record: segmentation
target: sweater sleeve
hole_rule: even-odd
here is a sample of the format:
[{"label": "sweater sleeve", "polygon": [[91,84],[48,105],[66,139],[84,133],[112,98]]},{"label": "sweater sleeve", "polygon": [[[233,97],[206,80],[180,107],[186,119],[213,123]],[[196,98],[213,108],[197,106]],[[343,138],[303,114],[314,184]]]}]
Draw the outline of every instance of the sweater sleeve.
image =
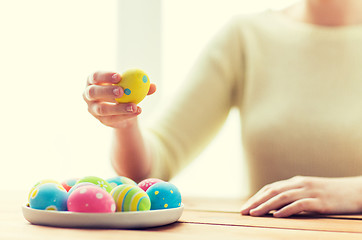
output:
[{"label": "sweater sleeve", "polygon": [[167,180],[171,178],[176,174],[200,153],[215,136],[225,121],[231,108],[241,99],[244,70],[243,72],[244,65],[242,43],[243,43],[239,24],[236,19],[232,19],[214,36],[201,53],[190,71],[184,84],[178,91],[176,97],[147,130],[146,138],[151,146],[153,162],[151,176]]}]

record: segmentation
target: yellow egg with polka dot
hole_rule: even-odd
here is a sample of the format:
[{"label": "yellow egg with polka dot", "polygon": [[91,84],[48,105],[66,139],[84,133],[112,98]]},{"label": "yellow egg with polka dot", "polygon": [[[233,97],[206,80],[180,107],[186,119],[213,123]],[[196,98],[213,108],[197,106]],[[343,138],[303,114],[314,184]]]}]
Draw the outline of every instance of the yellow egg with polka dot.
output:
[{"label": "yellow egg with polka dot", "polygon": [[114,84],[120,86],[123,88],[124,92],[123,96],[119,98],[114,99],[120,103],[133,103],[137,104],[143,100],[147,95],[149,91],[150,86],[150,82],[149,78],[145,72],[139,69],[130,69],[125,72],[121,75],[122,77],[121,81],[117,84]]}]

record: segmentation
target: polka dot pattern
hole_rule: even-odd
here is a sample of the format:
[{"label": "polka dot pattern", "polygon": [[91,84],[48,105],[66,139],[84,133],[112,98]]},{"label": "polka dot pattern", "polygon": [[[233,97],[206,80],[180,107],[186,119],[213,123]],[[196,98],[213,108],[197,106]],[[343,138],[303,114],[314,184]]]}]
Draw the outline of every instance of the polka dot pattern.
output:
[{"label": "polka dot pattern", "polygon": [[[75,184],[65,181],[61,184],[53,180],[43,180],[34,185],[29,193],[28,197],[29,201],[28,206],[35,209],[51,211],[58,211],[85,212],[94,213],[101,212],[106,213],[132,211],[144,211],[160,209],[167,209],[181,206],[181,195],[177,188],[172,184],[156,178],[145,179],[138,184],[131,179],[125,177],[119,176],[111,178],[106,181],[100,178],[92,176],[88,176],[81,179]],[[69,190],[64,187],[65,182],[70,185],[74,185]]]},{"label": "polka dot pattern", "polygon": [[127,89],[124,89],[124,94],[129,95],[131,94],[131,90],[129,88],[125,88]]},{"label": "polka dot pattern", "polygon": [[179,191],[176,186],[171,183],[167,182],[158,182],[149,187],[146,193],[149,195],[151,203],[151,210],[163,209],[176,208],[181,206],[181,201],[182,201],[180,192]]},{"label": "polka dot pattern", "polygon": [[69,196],[68,203],[67,203],[69,211],[76,212],[103,213],[110,213],[115,211],[115,203],[111,195],[106,191],[98,186],[94,185],[85,185],[87,186],[82,186],[74,190]]},{"label": "polka dot pattern", "polygon": [[29,205],[32,208],[40,210],[44,210],[67,211],[67,204],[68,194],[66,190],[58,183],[53,183],[45,183],[38,185],[34,188],[30,194]]},{"label": "polka dot pattern", "polygon": [[148,78],[145,74],[142,78],[143,83],[147,83],[148,82]]},{"label": "polka dot pattern", "polygon": [[49,206],[44,210],[57,211],[58,210],[56,206],[52,205],[50,206]]},{"label": "polka dot pattern", "polygon": [[68,194],[69,196],[72,192],[80,187],[85,186],[96,186],[95,184],[87,182],[82,182],[84,183],[78,183],[73,186],[68,192]]},{"label": "polka dot pattern", "polygon": [[147,179],[146,179],[142,181],[138,184],[139,187],[145,191],[147,191],[147,189],[156,183],[161,182],[163,182],[163,180],[155,178],[149,178]]},{"label": "polka dot pattern", "polygon": [[124,90],[124,94],[119,98],[114,99],[118,102],[123,103],[129,103],[131,102],[137,104],[143,100],[147,95],[149,91],[150,85],[150,83],[149,78],[145,72],[139,69],[130,69],[123,73],[122,74],[122,79],[118,84],[114,84],[123,88]]}]

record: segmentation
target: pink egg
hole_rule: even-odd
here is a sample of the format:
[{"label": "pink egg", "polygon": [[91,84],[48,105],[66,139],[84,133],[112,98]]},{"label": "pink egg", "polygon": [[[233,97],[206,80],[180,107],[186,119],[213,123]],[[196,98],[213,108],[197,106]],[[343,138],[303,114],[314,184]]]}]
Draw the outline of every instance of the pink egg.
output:
[{"label": "pink egg", "polygon": [[163,180],[155,178],[148,178],[150,179],[146,179],[142,181],[138,184],[139,187],[145,191],[147,191],[147,189],[156,183],[160,182],[164,182]]},{"label": "pink egg", "polygon": [[72,187],[71,188],[68,192],[68,196],[69,195],[74,191],[80,187],[89,186],[98,186],[92,183],[86,182],[82,182],[84,183],[80,183],[76,184]]},{"label": "pink egg", "polygon": [[96,186],[86,185],[88,186],[83,186],[76,189],[70,194],[67,203],[68,211],[75,212],[100,213],[111,213],[116,211],[116,206],[113,198],[108,192],[103,189]]}]

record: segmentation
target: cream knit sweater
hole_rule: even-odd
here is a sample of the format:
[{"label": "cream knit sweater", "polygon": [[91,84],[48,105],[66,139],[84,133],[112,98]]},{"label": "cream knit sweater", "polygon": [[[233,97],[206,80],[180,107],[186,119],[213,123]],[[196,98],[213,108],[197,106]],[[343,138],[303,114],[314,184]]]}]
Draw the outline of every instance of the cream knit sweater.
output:
[{"label": "cream knit sweater", "polygon": [[180,89],[178,97],[153,125],[148,136],[152,146],[154,159],[153,176],[168,179],[173,176],[200,153],[212,139],[224,123],[231,108],[239,108],[242,127],[241,136],[250,178],[251,194],[266,184],[298,175],[311,176],[336,177],[362,175],[362,26],[332,27],[315,26],[290,20],[271,11],[261,13],[248,16],[236,16],[216,35],[201,54],[189,75],[185,87]]}]

